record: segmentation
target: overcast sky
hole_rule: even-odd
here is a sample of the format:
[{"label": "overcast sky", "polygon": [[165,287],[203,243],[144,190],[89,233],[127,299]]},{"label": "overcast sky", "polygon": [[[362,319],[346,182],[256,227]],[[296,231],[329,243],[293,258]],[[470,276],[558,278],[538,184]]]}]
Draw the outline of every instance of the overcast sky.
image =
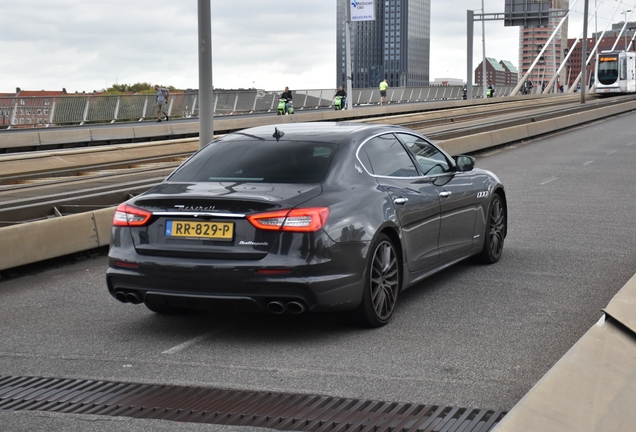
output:
[{"label": "overcast sky", "polygon": [[[151,82],[183,88],[198,88],[197,0],[18,0],[0,2],[0,92],[14,92],[16,87],[32,90],[57,90],[64,87],[70,92],[99,90],[117,83]],[[255,87],[278,91],[285,86],[295,89],[333,88],[336,84],[336,0],[212,0],[213,84],[216,88]],[[466,78],[466,10],[481,10],[481,0],[431,0],[431,33],[430,78]],[[486,22],[486,56],[518,64],[518,27],[505,27],[501,21]],[[590,30],[603,30],[618,8],[614,23],[622,20],[621,10],[636,9],[635,5],[617,0],[604,0],[597,23],[592,22]],[[582,29],[583,0],[579,0],[573,9],[568,37],[577,37]],[[475,23],[474,68],[481,62],[481,23]],[[486,13],[503,12],[505,0],[484,0]],[[591,13],[601,0],[589,0]]]}]

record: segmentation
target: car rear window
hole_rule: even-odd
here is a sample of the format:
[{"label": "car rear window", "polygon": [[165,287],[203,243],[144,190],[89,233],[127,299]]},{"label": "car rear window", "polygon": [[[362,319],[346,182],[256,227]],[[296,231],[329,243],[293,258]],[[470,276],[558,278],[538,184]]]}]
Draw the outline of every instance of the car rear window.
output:
[{"label": "car rear window", "polygon": [[293,141],[267,141],[256,139],[241,139],[223,140],[212,143],[188,160],[168,178],[169,181],[182,182],[244,182],[267,183],[319,183],[324,179],[334,154],[337,145],[323,142]]}]

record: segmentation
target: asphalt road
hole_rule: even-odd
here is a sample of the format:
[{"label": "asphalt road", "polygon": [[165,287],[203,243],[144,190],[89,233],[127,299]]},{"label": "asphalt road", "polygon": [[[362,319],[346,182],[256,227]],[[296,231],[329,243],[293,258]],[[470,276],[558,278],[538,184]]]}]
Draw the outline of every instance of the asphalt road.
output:
[{"label": "asphalt road", "polygon": [[[599,318],[603,307],[636,271],[636,227],[633,220],[636,213],[636,136],[634,132],[635,113],[575,130],[477,155],[477,166],[493,170],[506,186],[509,211],[509,230],[501,262],[487,266],[465,262],[436,275],[402,294],[391,324],[375,331],[356,328],[336,315],[284,316],[210,313],[183,317],[157,316],[143,307],[119,303],[108,295],[105,284],[106,257],[102,256],[0,281],[0,375],[26,375],[308,393],[368,399],[509,410]],[[55,422],[80,430],[80,417],[0,412],[0,422],[20,430],[44,430]],[[162,430],[140,420],[125,426],[132,430]],[[178,430],[211,430],[208,426],[180,425]],[[91,422],[97,431],[120,427],[112,422],[102,427]]]}]

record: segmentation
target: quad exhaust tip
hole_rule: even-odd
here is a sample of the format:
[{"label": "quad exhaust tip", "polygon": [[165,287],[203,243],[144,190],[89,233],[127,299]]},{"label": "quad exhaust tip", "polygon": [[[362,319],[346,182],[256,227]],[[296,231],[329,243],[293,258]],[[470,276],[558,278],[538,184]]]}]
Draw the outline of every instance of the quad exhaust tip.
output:
[{"label": "quad exhaust tip", "polygon": [[[286,303],[279,301],[270,301],[267,305],[267,309],[274,314],[282,314],[286,312],[293,314],[302,314],[308,309],[303,302],[297,301],[290,301]],[[144,302],[142,294],[136,291],[129,291],[117,290],[115,293],[115,298],[123,303],[139,304]]]}]

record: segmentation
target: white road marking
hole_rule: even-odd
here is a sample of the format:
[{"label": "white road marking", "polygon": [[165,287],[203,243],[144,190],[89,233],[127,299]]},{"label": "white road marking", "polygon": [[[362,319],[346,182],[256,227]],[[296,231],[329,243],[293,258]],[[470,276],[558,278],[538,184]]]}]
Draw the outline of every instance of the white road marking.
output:
[{"label": "white road marking", "polygon": [[606,155],[610,155],[616,153],[616,151],[614,150],[607,152]]},{"label": "white road marking", "polygon": [[554,181],[558,179],[558,177],[552,177],[547,179],[541,183],[540,184],[540,185],[544,185]]},{"label": "white road marking", "polygon": [[216,334],[217,334],[231,326],[231,324],[229,324],[218,328],[210,332],[201,335],[182,343],[167,350],[162,352],[162,354],[174,354],[185,349],[206,339]]},{"label": "white road marking", "polygon": [[583,164],[585,166],[593,163],[595,161],[589,161]]}]

